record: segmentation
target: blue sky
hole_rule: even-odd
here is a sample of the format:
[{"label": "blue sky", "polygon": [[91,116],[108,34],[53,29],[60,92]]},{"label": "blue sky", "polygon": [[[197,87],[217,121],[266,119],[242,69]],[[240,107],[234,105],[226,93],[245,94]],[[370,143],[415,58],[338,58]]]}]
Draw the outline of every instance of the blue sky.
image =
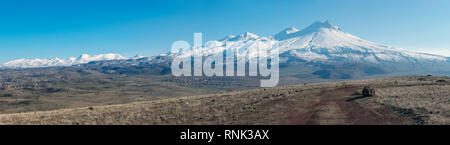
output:
[{"label": "blue sky", "polygon": [[231,34],[237,34],[248,31],[263,36],[272,35],[288,27],[296,27],[301,29],[316,21],[323,20],[328,20],[339,26],[345,31],[370,41],[386,44],[406,49],[450,55],[450,1],[446,0],[319,0],[312,1],[288,0],[182,0],[175,1],[167,0],[156,1],[132,0],[116,1],[112,0],[1,0],[0,5],[0,62],[21,58],[47,58],[56,57],[65,58],[84,54],[118,53],[129,57],[137,54],[149,56],[167,52],[174,41],[179,40],[192,41],[194,32],[202,32],[204,40],[220,39]]}]

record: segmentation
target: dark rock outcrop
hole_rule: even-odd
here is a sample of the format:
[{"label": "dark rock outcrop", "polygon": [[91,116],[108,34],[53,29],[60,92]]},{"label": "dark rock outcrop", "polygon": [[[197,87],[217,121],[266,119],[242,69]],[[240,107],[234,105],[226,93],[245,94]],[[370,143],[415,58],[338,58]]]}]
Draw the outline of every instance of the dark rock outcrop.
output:
[{"label": "dark rock outcrop", "polygon": [[371,97],[375,95],[375,89],[367,86],[365,86],[362,91],[363,98],[364,97]]}]

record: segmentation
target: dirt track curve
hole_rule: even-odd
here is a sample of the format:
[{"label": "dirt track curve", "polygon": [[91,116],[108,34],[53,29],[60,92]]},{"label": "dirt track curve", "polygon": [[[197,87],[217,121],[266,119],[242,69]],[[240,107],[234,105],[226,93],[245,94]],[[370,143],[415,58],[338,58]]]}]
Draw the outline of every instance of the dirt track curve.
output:
[{"label": "dirt track curve", "polygon": [[290,121],[286,124],[295,124],[318,125],[347,125],[354,124],[358,125],[383,124],[411,124],[411,121],[408,119],[400,116],[394,112],[386,108],[376,108],[376,110],[366,109],[361,106],[355,101],[363,98],[360,96],[355,96],[351,94],[358,90],[361,88],[354,87],[349,88],[341,88],[329,90],[325,90],[316,95],[318,100],[317,103],[312,103],[308,108],[309,112],[294,115]]}]

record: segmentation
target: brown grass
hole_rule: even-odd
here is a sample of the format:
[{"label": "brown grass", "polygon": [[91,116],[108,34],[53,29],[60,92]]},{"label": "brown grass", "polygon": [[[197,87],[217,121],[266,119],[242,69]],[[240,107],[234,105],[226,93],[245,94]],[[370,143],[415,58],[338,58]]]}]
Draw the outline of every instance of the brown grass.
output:
[{"label": "brown grass", "polygon": [[[450,116],[449,102],[450,79],[441,77],[397,77],[391,78],[360,80],[311,84],[257,89],[205,95],[164,99],[117,105],[96,106],[72,109],[9,114],[0,115],[0,124],[149,124],[153,125],[158,124],[449,124]],[[365,84],[376,88],[376,96],[363,98],[354,92],[360,91]],[[435,82],[442,79],[446,82]]]}]

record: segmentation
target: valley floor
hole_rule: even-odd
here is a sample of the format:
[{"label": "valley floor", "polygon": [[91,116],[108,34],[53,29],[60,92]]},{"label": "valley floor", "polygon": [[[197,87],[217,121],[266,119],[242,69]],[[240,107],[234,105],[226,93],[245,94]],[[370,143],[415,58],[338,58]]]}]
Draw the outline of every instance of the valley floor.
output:
[{"label": "valley floor", "polygon": [[[445,77],[419,76],[417,77],[401,77],[321,83],[306,84],[271,88],[263,88],[197,96],[171,98],[118,105],[95,106],[82,108],[9,114],[0,114],[0,124],[148,124],[152,125],[161,124],[282,124],[305,124],[309,125],[318,124],[412,124],[450,124],[450,78]],[[372,97],[361,97],[361,89],[367,85],[376,89],[376,95]]]}]

